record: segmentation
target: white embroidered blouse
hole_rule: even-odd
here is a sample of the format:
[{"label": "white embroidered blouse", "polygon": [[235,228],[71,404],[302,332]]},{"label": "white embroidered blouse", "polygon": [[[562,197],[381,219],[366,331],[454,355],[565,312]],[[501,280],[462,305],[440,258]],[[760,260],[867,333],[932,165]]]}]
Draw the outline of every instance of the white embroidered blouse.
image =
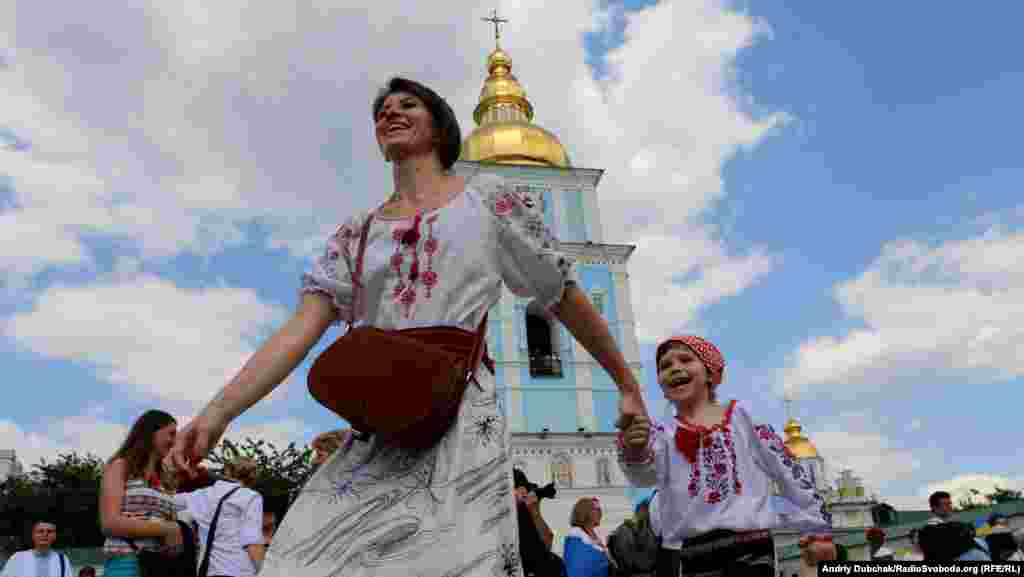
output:
[{"label": "white embroidered blouse", "polygon": [[[643,487],[657,486],[657,523],[666,548],[679,549],[685,539],[717,529],[740,531],[763,529],[790,529],[811,533],[831,533],[831,518],[809,475],[784,445],[782,440],[769,425],[755,425],[748,412],[731,401],[722,423],[709,428],[679,420],[654,424],[646,456],[641,462],[627,462],[620,442],[619,464],[632,485]],[[676,446],[676,431],[685,426],[698,434],[699,442],[696,461],[691,463]],[[780,488],[781,500],[772,496],[772,481]]]},{"label": "white embroidered blouse", "polygon": [[[368,234],[362,273],[362,286],[355,324],[391,330],[436,325],[475,330],[483,316],[500,298],[502,282],[517,296],[534,298],[547,309],[560,302],[565,286],[575,281],[572,260],[560,252],[558,243],[545,224],[539,205],[495,175],[478,175],[467,181],[465,189],[442,207],[411,218],[394,218],[376,214]],[[331,297],[342,321],[348,322],[353,312],[353,285],[351,274],[355,271],[361,230],[370,212],[365,212],[346,221],[328,238],[326,249],[302,278],[302,292],[321,292]]]}]

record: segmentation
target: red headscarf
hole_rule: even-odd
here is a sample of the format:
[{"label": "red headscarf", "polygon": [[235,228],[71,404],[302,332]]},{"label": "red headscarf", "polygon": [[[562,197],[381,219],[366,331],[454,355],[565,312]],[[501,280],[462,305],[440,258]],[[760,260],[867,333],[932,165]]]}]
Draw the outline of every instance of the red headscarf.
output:
[{"label": "red headscarf", "polygon": [[723,381],[725,363],[723,355],[713,343],[695,335],[683,335],[670,337],[658,345],[656,352],[656,366],[671,344],[682,344],[690,348],[705,365],[713,385],[718,385]]},{"label": "red headscarf", "polygon": [[[713,343],[695,335],[683,335],[670,337],[658,345],[656,352],[656,365],[672,344],[682,344],[691,349],[706,367],[712,386],[717,386],[723,381],[725,363],[723,355]],[[698,448],[707,441],[706,437],[710,434],[710,430],[703,428],[695,429],[681,426],[677,428],[675,437],[677,448],[692,463],[696,462]]]}]

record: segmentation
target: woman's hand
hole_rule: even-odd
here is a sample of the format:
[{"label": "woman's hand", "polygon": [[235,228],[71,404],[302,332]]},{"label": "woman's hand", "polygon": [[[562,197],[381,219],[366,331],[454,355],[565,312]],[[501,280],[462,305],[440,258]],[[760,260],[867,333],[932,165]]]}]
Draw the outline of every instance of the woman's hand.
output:
[{"label": "woman's hand", "polygon": [[176,437],[175,444],[171,451],[171,455],[175,468],[186,473],[191,478],[195,478],[198,473],[196,465],[206,457],[219,440],[229,423],[229,419],[217,413],[207,409],[191,421]]},{"label": "woman's hand", "polygon": [[620,399],[619,406],[619,418],[617,424],[617,428],[625,430],[635,418],[648,416],[645,404],[637,386],[632,392],[624,393]]}]

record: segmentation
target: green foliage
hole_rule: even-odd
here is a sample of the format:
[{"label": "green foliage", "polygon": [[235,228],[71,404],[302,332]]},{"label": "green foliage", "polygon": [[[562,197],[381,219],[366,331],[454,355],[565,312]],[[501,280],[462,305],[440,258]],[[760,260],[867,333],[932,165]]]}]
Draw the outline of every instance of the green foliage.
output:
[{"label": "green foliage", "polygon": [[21,541],[21,546],[28,546],[28,528],[33,521],[45,517],[58,525],[58,543],[60,547],[85,546],[99,546],[103,539],[97,524],[99,491],[104,463],[93,454],[60,453],[54,461],[41,460],[26,474],[10,477],[0,485],[0,533]]},{"label": "green foliage", "polygon": [[1017,490],[1004,489],[999,487],[995,487],[994,491],[985,495],[989,502],[995,504],[1016,501],[1024,499],[1024,492]]},{"label": "green foliage", "polygon": [[252,458],[258,466],[256,483],[253,489],[261,493],[268,502],[265,508],[279,510],[286,508],[297,495],[314,470],[312,462],[312,451],[309,447],[298,448],[295,443],[290,443],[285,449],[279,449],[271,443],[246,437],[242,443],[235,443],[226,439],[217,446],[207,459],[216,465],[210,471],[216,474],[222,474],[225,463],[239,457]]},{"label": "green foliage", "polygon": [[81,455],[73,452],[59,454],[56,460],[50,464],[44,457],[38,464],[34,465],[34,469],[30,474],[39,487],[50,489],[99,489],[102,478],[104,463],[100,458],[92,454]]},{"label": "green foliage", "polygon": [[1024,499],[1024,492],[1017,490],[1006,489],[996,486],[992,492],[987,493],[983,493],[979,490],[973,488],[969,489],[970,496],[962,498],[958,501],[955,509],[959,511],[969,511],[984,508],[992,505],[1020,500]]}]

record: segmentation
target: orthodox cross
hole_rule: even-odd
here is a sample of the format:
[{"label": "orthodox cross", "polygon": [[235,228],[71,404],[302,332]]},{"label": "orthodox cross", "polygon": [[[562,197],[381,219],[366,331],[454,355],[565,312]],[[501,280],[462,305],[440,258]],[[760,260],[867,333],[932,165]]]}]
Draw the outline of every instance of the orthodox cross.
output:
[{"label": "orthodox cross", "polygon": [[495,30],[496,48],[499,47],[500,37],[500,24],[504,23],[508,23],[508,20],[503,18],[499,17],[496,9],[494,9],[490,18],[481,18],[482,21],[489,22],[494,24]]},{"label": "orthodox cross", "polygon": [[792,418],[792,406],[793,400],[789,392],[785,392],[783,398],[785,414],[787,422]]}]

